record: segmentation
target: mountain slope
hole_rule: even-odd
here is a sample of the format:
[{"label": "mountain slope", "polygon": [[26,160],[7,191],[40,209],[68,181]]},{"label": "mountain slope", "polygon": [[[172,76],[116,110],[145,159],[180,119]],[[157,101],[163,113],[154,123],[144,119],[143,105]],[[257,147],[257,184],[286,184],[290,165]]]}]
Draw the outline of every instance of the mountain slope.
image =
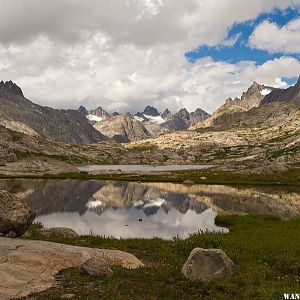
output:
[{"label": "mountain slope", "polygon": [[102,121],[95,124],[94,127],[101,132],[118,142],[126,142],[139,140],[144,139],[150,136],[150,134],[146,128],[144,127],[142,123],[126,115],[118,115]]},{"label": "mountain slope", "polygon": [[295,105],[300,106],[300,76],[295,86],[292,86],[287,89],[278,89],[273,91],[269,94],[265,96],[263,100],[261,101],[261,105],[264,105],[269,103],[278,102],[283,102],[295,104]]},{"label": "mountain slope", "polygon": [[[102,134],[93,128],[86,118],[79,112],[74,110],[60,110],[42,106],[35,104],[24,97],[22,90],[17,85],[10,81],[6,82],[1,81],[0,84],[0,119],[4,120],[9,123],[16,122],[23,124],[26,128],[30,128],[40,136],[61,142],[73,144],[86,144],[99,142],[108,139]],[[3,120],[2,124],[5,125]]]},{"label": "mountain slope", "polygon": [[225,127],[235,122],[235,120],[241,116],[243,112],[248,111],[253,108],[259,106],[261,102],[267,94],[271,93],[275,88],[258,84],[257,82],[253,82],[253,84],[249,87],[247,91],[242,94],[241,98],[235,98],[234,100],[231,98],[227,99],[225,103],[213,113],[211,117],[207,118],[204,122],[199,124],[194,127]]}]

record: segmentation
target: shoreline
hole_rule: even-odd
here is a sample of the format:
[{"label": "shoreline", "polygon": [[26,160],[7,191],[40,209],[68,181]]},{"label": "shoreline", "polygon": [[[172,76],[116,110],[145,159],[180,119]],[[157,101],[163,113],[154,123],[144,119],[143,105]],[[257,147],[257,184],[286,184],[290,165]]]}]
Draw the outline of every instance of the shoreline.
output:
[{"label": "shoreline", "polygon": [[201,170],[176,171],[170,172],[154,172],[150,173],[136,172],[103,172],[95,174],[91,174],[86,172],[75,172],[51,174],[16,174],[14,175],[0,174],[0,179],[48,179],[61,180],[66,179],[89,180],[109,180],[135,182],[161,182],[182,184],[186,181],[190,181],[187,185],[197,184],[220,185],[250,185],[273,186],[283,186],[300,187],[300,169],[293,169],[285,172],[274,174],[265,174],[229,172],[205,169]]}]

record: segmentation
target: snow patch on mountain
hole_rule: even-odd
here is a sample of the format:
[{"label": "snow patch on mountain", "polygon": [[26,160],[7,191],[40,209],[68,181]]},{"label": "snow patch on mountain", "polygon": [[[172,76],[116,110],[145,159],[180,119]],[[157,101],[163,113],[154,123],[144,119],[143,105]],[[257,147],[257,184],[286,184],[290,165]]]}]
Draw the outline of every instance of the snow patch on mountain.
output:
[{"label": "snow patch on mountain", "polygon": [[102,207],[104,204],[102,201],[98,200],[94,201],[89,201],[86,205],[87,208],[90,209],[96,208],[98,207]]},{"label": "snow patch on mountain", "polygon": [[85,117],[90,121],[95,122],[99,122],[103,120],[103,118],[95,115],[90,114]]},{"label": "snow patch on mountain", "polygon": [[135,119],[138,121],[142,122],[145,120],[143,118],[136,116],[134,116],[134,120]]},{"label": "snow patch on mountain", "polygon": [[159,125],[165,123],[165,120],[160,116],[153,116],[144,114],[144,115],[148,120],[149,118],[149,122],[153,124],[157,124]]},{"label": "snow patch on mountain", "polygon": [[271,93],[273,91],[269,89],[264,89],[261,91],[261,95],[264,96],[265,96]]}]

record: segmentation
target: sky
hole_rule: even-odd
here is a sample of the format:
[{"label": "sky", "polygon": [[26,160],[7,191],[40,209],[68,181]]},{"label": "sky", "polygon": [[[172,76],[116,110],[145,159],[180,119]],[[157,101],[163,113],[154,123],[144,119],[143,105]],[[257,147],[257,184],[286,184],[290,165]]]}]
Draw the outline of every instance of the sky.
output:
[{"label": "sky", "polygon": [[57,108],[78,108],[81,104],[91,109],[101,106],[108,111],[131,112],[141,111],[147,105],[156,106],[161,112],[167,107],[174,112],[185,106],[190,112],[199,107],[211,113],[224,103],[227,98],[239,96],[255,81],[267,85],[284,88],[295,83],[300,73],[300,0],[253,0],[249,1],[233,0],[104,0],[0,0],[0,80],[12,80],[20,86],[28,99],[40,104]]}]

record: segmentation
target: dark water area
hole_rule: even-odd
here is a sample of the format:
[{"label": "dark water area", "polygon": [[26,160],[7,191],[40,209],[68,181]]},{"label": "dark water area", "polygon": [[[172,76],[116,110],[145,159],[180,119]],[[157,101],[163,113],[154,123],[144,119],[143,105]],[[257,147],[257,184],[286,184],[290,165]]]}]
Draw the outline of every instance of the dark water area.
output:
[{"label": "dark water area", "polygon": [[26,200],[36,211],[36,222],[40,222],[46,227],[66,227],[74,229],[78,234],[90,234],[123,238],[146,238],[159,237],[167,239],[177,236],[185,239],[190,234],[200,231],[222,232],[226,233],[229,229],[220,227],[215,224],[215,218],[217,214],[266,214],[278,216],[285,219],[299,216],[300,208],[300,190],[274,187],[236,187],[217,185],[201,185],[185,186],[180,184],[164,183],[143,183],[90,180],[86,181],[72,180],[31,180],[20,179],[16,180],[0,180],[0,189],[6,190]]}]

